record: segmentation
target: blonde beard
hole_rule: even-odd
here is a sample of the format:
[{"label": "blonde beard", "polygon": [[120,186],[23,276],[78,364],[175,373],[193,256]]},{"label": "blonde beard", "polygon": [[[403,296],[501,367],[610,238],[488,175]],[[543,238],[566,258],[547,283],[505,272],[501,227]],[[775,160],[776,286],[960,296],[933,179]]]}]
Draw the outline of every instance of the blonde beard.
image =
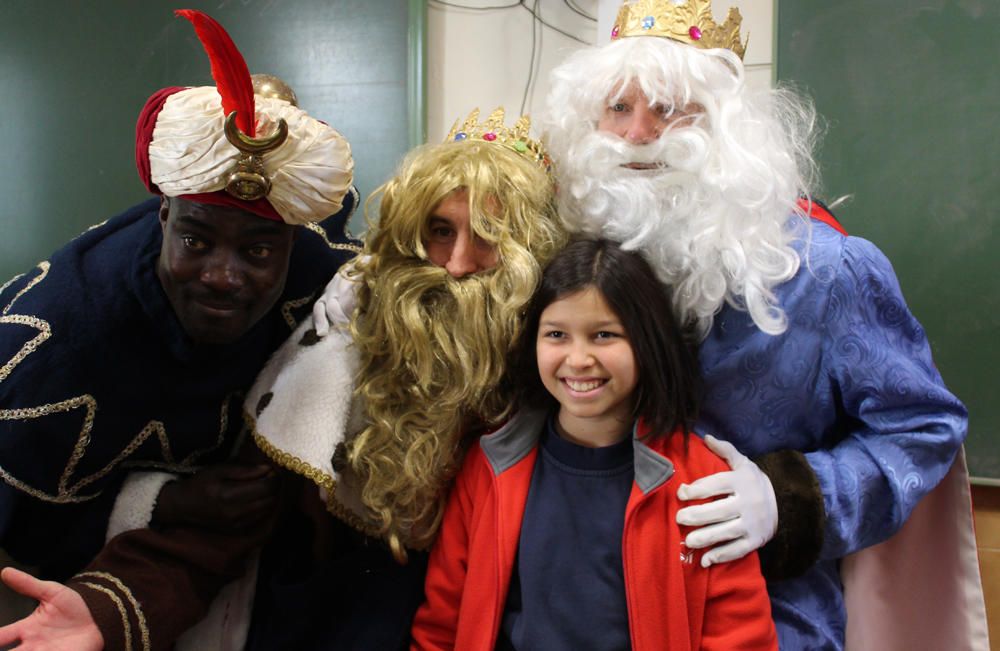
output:
[{"label": "blonde beard", "polygon": [[351,328],[361,359],[356,391],[365,406],[367,425],[350,443],[348,460],[362,482],[361,498],[398,557],[406,558],[402,545],[419,548],[429,545],[443,514],[445,490],[461,458],[461,434],[472,419],[494,424],[506,416],[511,408],[509,392],[502,386],[507,354],[521,330],[521,312],[535,288],[523,274],[509,274],[500,269],[455,280],[442,269],[419,260],[398,259],[380,264],[376,257],[362,272],[367,281],[359,294],[359,310]]},{"label": "blonde beard", "polygon": [[[674,308],[682,322],[693,324],[702,338],[707,336],[716,315],[726,303],[748,311],[761,331],[776,334],[786,329],[786,320],[772,289],[796,274],[800,259],[791,244],[797,233],[786,226],[794,205],[766,196],[752,196],[746,184],[728,187],[706,180],[706,162],[716,145],[702,128],[689,127],[669,132],[650,145],[635,146],[586,126],[587,132],[579,135],[560,168],[559,210],[569,230],[619,241],[625,249],[642,251],[663,282],[672,288]],[[660,163],[660,169],[638,170],[621,167],[628,162]]]}]

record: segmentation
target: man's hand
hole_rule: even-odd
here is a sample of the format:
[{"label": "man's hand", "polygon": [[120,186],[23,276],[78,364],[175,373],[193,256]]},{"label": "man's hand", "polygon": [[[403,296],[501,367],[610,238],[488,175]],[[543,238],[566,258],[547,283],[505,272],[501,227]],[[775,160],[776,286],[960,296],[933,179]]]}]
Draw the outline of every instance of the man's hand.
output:
[{"label": "man's hand", "polygon": [[190,525],[216,531],[232,531],[252,526],[273,514],[278,504],[280,484],[276,471],[267,464],[249,465],[229,462],[205,467],[190,477],[164,485],[158,497],[152,520],[154,525]]},{"label": "man's hand", "polygon": [[26,618],[0,628],[0,646],[21,642],[15,649],[25,651],[101,651],[104,646],[104,640],[81,596],[73,590],[61,584],[48,581],[41,581],[22,571],[9,567],[2,570],[0,577],[7,586],[19,593],[39,601],[37,608]]},{"label": "man's hand", "polygon": [[686,507],[678,511],[676,518],[679,524],[700,527],[686,536],[685,545],[693,549],[717,546],[702,556],[701,565],[706,568],[715,563],[726,562],[740,558],[762,546],[773,537],[777,528],[777,504],[770,480],[752,461],[737,451],[733,445],[708,435],[703,439],[710,449],[728,462],[732,470],[701,478],[690,484],[681,484],[677,494],[680,501],[726,496],[708,503]]}]

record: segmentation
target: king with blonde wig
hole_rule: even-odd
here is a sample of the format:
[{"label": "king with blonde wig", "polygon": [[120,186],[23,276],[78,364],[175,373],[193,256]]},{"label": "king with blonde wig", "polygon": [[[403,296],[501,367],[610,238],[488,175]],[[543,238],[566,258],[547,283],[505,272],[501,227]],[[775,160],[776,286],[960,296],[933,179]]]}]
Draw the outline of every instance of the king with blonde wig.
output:
[{"label": "king with blonde wig", "polygon": [[[365,406],[367,425],[348,447],[351,467],[363,480],[362,499],[399,555],[402,541],[419,548],[429,543],[442,514],[444,489],[460,461],[461,432],[474,424],[498,424],[511,410],[510,392],[503,382],[507,353],[521,330],[523,309],[538,284],[542,266],[565,242],[552,205],[553,181],[542,166],[506,146],[469,139],[420,148],[405,159],[397,176],[378,190],[379,215],[366,246],[367,258],[356,266],[363,279],[351,331],[361,357],[356,393]],[[469,200],[471,229],[476,237],[496,249],[496,267],[458,279],[429,261],[424,243],[428,239],[429,218],[440,203],[460,190]]]},{"label": "king with blonde wig", "polygon": [[[527,137],[527,120],[523,117],[514,128],[506,128],[499,110],[480,124],[476,112],[445,143],[420,147],[405,158],[395,176],[374,193],[367,206],[369,228],[363,257],[332,281],[313,314],[270,361],[246,399],[247,414],[257,443],[275,462],[310,479],[324,490],[328,510],[360,531],[388,541],[397,560],[406,559],[405,548],[420,549],[429,546],[442,514],[444,493],[463,453],[462,434],[501,422],[511,410],[511,392],[504,380],[507,354],[522,329],[522,312],[539,282],[543,265],[562,247],[567,237],[554,209],[554,185],[542,147]],[[441,215],[445,201],[466,208],[474,247],[490,252],[490,262],[475,273],[453,275],[431,256],[432,219]]]}]

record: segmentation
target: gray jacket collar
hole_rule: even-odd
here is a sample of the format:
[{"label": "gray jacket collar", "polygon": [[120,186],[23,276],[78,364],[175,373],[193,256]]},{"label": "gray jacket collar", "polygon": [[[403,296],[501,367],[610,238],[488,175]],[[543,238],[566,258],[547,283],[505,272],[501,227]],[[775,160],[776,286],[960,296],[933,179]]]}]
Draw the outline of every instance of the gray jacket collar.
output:
[{"label": "gray jacket collar", "polygon": [[[545,426],[548,414],[547,410],[527,410],[516,413],[502,428],[480,438],[480,445],[495,475],[498,476],[525,458],[536,445]],[[653,450],[643,441],[635,437],[637,429],[633,426],[634,480],[643,493],[647,494],[667,481],[674,473],[674,465],[669,459]]]}]

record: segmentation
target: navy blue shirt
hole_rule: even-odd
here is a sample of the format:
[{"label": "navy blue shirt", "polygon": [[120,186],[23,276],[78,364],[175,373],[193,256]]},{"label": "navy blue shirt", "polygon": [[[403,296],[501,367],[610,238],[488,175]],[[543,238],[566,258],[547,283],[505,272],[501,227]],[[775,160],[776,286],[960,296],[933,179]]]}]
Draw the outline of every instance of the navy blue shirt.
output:
[{"label": "navy blue shirt", "polygon": [[562,439],[554,429],[554,419],[550,419],[539,443],[539,452],[533,472],[520,535],[519,547],[498,640],[497,649],[561,651],[630,649],[630,642],[621,545],[625,511],[634,476],[632,436],[615,445],[601,448],[584,447]]}]

